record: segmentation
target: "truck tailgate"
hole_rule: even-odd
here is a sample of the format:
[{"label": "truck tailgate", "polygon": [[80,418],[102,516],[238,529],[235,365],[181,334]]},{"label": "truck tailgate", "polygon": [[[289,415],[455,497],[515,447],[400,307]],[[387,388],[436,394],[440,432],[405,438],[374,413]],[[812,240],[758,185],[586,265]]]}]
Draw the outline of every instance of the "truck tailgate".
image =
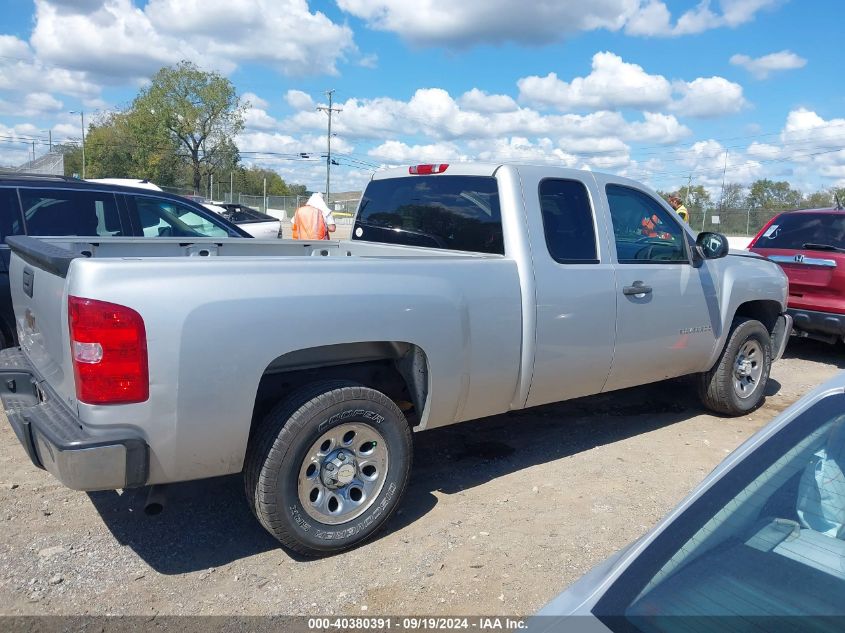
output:
[{"label": "truck tailgate", "polygon": [[58,395],[66,402],[75,402],[75,390],[68,335],[66,277],[72,261],[81,255],[27,236],[16,236],[6,238],[12,252],[10,267],[10,284],[15,314],[15,322],[21,346],[36,372],[51,385]]}]

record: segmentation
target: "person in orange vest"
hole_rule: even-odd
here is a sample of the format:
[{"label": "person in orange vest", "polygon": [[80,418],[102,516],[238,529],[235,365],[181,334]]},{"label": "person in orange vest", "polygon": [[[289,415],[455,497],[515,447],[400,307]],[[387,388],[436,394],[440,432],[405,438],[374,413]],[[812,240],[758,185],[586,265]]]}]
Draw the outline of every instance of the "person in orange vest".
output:
[{"label": "person in orange vest", "polygon": [[649,217],[644,217],[641,221],[641,234],[647,237],[663,239],[671,239],[670,235],[664,231],[659,231],[657,227],[663,223],[656,214],[653,214]]},{"label": "person in orange vest", "polygon": [[292,238],[299,240],[329,240],[329,233],[336,232],[336,225],[331,211],[320,193],[313,193],[304,206],[297,208],[292,219]]}]

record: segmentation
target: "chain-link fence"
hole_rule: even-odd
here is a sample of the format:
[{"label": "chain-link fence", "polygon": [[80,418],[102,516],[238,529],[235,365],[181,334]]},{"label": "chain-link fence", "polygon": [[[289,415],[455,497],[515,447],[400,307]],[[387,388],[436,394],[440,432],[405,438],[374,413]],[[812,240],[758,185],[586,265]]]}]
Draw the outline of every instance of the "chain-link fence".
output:
[{"label": "chain-link fence", "polygon": [[712,231],[735,236],[753,236],[775,216],[786,209],[764,209],[738,208],[722,209],[714,208],[705,212],[695,209],[689,209],[690,215],[689,224],[696,231]]},{"label": "chain-link fence", "polygon": [[[307,202],[309,196],[267,196],[267,197],[242,194],[235,194],[235,202],[274,216],[290,220],[297,208]],[[337,224],[351,224],[360,199],[356,199],[332,201],[330,205],[335,214],[335,220]],[[224,195],[224,201],[230,202],[230,195]]]}]

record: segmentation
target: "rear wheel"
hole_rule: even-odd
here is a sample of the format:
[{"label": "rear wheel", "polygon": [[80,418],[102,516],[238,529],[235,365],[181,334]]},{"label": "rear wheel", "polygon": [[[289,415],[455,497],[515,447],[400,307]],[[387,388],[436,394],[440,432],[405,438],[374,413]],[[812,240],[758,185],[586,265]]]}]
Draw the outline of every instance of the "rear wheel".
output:
[{"label": "rear wheel", "polygon": [[742,415],[757,408],[762,402],[772,363],[771,343],[769,333],[763,324],[756,320],[738,317],[734,321],[728,340],[716,365],[709,371],[699,375],[699,395],[705,406],[718,413],[734,416]]},{"label": "rear wheel", "polygon": [[400,501],[409,477],[412,453],[410,427],[398,407],[381,392],[345,381],[315,383],[295,393],[271,412],[250,442],[245,465],[246,494],[254,513],[264,527],[288,548],[306,555],[322,555],[347,549],[371,537],[387,520]]}]

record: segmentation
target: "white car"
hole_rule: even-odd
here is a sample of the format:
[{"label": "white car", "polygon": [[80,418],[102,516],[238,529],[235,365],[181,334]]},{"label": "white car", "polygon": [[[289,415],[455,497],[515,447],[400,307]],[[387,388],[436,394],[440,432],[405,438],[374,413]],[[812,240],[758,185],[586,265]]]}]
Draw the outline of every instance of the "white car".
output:
[{"label": "white car", "polygon": [[160,187],[145,179],[125,178],[99,178],[97,179],[86,179],[87,182],[110,184],[133,187],[153,190],[156,191],[163,191]]},{"label": "white car", "polygon": [[281,220],[272,216],[265,214],[250,207],[235,203],[203,203],[206,207],[218,213],[254,237],[260,239],[273,239],[281,237]]}]

